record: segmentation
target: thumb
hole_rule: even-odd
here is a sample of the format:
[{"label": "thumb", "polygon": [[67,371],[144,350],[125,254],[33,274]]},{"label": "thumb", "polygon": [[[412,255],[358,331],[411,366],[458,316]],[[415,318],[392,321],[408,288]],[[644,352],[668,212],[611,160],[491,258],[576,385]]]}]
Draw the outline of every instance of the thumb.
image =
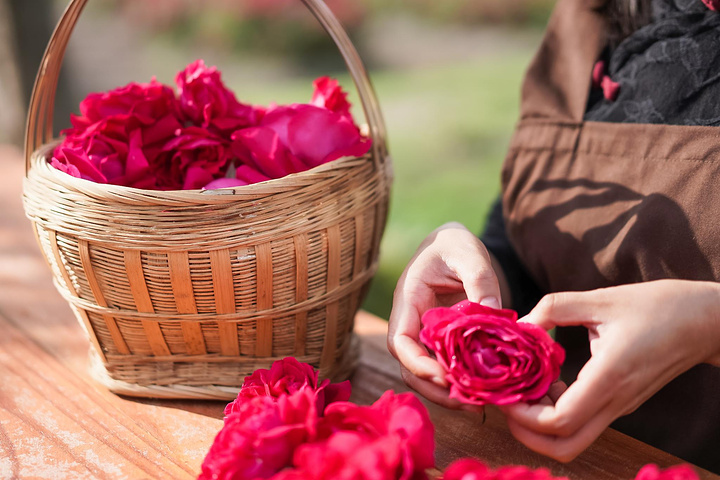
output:
[{"label": "thumb", "polygon": [[460,258],[456,258],[448,259],[448,267],[452,270],[463,285],[468,300],[479,303],[494,308],[501,308],[501,293],[498,278],[493,268],[491,259],[486,249],[480,244],[477,251],[472,255],[467,255]]},{"label": "thumb", "polygon": [[595,290],[586,292],[562,292],[545,295],[529,314],[523,317],[519,321],[535,324],[548,331],[557,326],[571,326],[596,324],[595,313],[601,305],[601,300]]}]

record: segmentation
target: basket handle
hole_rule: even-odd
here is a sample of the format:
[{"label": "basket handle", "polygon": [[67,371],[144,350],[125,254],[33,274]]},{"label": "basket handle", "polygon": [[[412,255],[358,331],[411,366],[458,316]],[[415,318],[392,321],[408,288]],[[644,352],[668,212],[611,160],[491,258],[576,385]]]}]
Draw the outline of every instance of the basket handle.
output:
[{"label": "basket handle", "polygon": [[[87,0],[71,0],[52,35],[41,62],[34,85],[28,110],[25,140],[25,152],[26,174],[29,170],[31,156],[39,147],[51,141],[53,137],[53,125],[54,103],[62,62],[70,36]],[[358,93],[369,128],[369,133],[372,140],[373,158],[379,168],[384,164],[387,156],[386,139],[386,129],[376,96],[368,75],[358,53],[341,24],[322,0],[302,0],[332,39],[342,55]]]}]

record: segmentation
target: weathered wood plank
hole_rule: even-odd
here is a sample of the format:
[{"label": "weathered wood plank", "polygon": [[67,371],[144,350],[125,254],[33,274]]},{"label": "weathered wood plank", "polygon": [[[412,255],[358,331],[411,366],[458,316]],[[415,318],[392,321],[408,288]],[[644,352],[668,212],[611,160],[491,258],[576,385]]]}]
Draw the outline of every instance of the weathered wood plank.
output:
[{"label": "weathered wood plank", "polygon": [[[109,478],[195,478],[203,458],[222,423],[223,402],[128,399],[117,396],[94,383],[86,372],[88,342],[68,306],[52,285],[50,273],[36,246],[30,224],[24,217],[20,203],[23,166],[19,151],[0,147],[0,260],[0,478]],[[450,411],[426,402],[436,427],[437,465],[442,468],[461,456],[476,456],[494,466],[510,463],[520,463],[535,467],[546,466],[558,475],[566,475],[575,480],[612,479],[631,479],[641,466],[650,462],[665,466],[680,463],[678,459],[610,429],[585,453],[569,464],[561,464],[531,452],[512,438],[500,413],[494,409],[488,409],[487,421],[483,425],[477,415]],[[397,363],[386,350],[386,322],[361,311],[356,320],[356,330],[363,341],[360,365],[352,379],[354,402],[371,404],[386,390],[405,391]],[[702,471],[703,478],[716,479],[720,478]]]},{"label": "weathered wood plank", "polygon": [[207,448],[222,423],[219,419],[168,408],[141,404],[115,396],[97,387],[60,363],[5,318],[0,315],[0,369],[2,376],[0,383],[0,418],[4,440],[1,444],[0,478],[147,478],[194,478]]}]

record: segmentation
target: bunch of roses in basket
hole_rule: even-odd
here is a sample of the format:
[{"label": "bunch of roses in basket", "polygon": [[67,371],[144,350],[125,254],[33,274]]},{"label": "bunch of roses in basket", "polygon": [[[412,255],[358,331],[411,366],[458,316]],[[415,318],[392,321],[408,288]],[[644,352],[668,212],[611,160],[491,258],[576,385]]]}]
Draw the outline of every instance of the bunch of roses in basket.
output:
[{"label": "bunch of roses in basket", "polygon": [[[246,378],[237,399],[226,406],[224,426],[218,434],[203,463],[199,480],[428,480],[427,470],[434,467],[434,428],[426,408],[413,394],[386,392],[371,406],[360,406],[348,401],[352,390],[348,381],[333,385],[329,380],[319,380],[317,372],[310,366],[290,357],[274,363],[269,370],[258,370]],[[569,480],[555,477],[545,468],[534,470],[524,466],[504,466],[493,470],[478,460],[466,458],[452,463],[440,478],[444,480]],[[647,465],[640,470],[635,480],[698,480],[697,474],[689,466],[681,465],[663,471],[654,465]]]},{"label": "bunch of roses in basket", "polygon": [[72,127],[62,132],[66,137],[54,150],[50,165],[71,175],[93,181],[146,189],[169,190],[241,186],[301,172],[344,156],[358,157],[368,152],[371,141],[361,134],[352,117],[347,96],[335,80],[325,77],[316,79],[310,104],[272,105],[268,108],[241,103],[222,82],[220,71],[198,59],[176,75],[177,93],[154,79],[148,84],[132,83],[109,92],[89,94],[80,104],[80,115],[71,116]]}]

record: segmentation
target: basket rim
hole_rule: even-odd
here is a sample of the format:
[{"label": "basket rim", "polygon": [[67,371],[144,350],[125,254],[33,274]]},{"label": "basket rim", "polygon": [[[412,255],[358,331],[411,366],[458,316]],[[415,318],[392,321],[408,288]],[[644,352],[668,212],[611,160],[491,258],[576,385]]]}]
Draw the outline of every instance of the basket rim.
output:
[{"label": "basket rim", "polygon": [[[100,183],[72,176],[50,165],[47,160],[52,150],[60,143],[61,139],[57,139],[42,146],[31,155],[30,168],[24,181],[30,180],[32,172],[63,187],[70,188],[78,192],[94,196],[110,195],[127,200],[134,198],[140,201],[157,200],[179,200],[188,202],[211,203],[230,201],[237,199],[270,195],[289,191],[315,184],[318,177],[326,177],[333,174],[344,175],[347,169],[371,163],[374,167],[372,150],[364,155],[357,157],[344,156],[301,172],[293,173],[282,177],[243,186],[226,187],[209,190],[198,189],[178,190],[152,190],[112,184]],[[383,164],[387,175],[392,171],[390,167],[390,156],[386,155]]]}]

